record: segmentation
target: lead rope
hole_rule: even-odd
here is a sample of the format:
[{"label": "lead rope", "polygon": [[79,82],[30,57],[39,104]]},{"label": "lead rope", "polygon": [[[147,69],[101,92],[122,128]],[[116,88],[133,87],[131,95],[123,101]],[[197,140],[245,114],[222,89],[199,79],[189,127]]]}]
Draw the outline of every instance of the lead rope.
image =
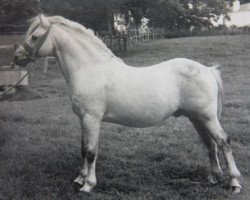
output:
[{"label": "lead rope", "polygon": [[28,74],[30,74],[33,70],[34,72],[34,64],[33,62],[33,67],[27,71],[27,73],[23,76],[19,80],[15,85],[6,85],[10,87],[9,89],[5,91],[1,94],[0,95],[0,100],[4,97],[8,95],[8,93],[17,87],[24,79],[24,78],[28,76]]}]

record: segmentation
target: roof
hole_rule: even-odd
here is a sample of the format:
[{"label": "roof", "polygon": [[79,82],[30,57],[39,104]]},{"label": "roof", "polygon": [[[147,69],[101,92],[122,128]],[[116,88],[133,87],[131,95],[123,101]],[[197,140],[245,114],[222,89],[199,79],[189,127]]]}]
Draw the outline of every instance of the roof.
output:
[{"label": "roof", "polygon": [[250,11],[250,3],[246,3],[248,4],[244,4],[240,5],[240,7],[239,11]]}]

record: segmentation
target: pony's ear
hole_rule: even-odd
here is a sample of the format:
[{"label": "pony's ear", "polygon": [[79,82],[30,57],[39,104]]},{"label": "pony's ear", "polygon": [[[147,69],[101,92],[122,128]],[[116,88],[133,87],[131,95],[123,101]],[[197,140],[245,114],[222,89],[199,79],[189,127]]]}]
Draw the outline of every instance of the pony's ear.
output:
[{"label": "pony's ear", "polygon": [[27,23],[31,25],[36,19],[36,17],[33,17],[29,19],[28,18]]},{"label": "pony's ear", "polygon": [[39,17],[41,22],[44,28],[45,26],[45,28],[49,27],[50,24],[48,19],[47,18],[47,17],[42,14],[39,14]]}]

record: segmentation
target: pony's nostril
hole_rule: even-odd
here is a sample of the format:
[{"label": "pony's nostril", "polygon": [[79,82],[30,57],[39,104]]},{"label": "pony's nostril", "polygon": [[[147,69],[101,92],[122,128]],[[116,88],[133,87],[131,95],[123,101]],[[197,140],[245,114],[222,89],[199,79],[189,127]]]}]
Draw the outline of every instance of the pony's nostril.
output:
[{"label": "pony's nostril", "polygon": [[15,56],[14,57],[14,63],[17,64],[19,60],[17,55]]},{"label": "pony's nostril", "polygon": [[33,61],[33,59],[23,54],[15,54],[13,60],[14,64],[24,67],[25,66],[29,63]]}]

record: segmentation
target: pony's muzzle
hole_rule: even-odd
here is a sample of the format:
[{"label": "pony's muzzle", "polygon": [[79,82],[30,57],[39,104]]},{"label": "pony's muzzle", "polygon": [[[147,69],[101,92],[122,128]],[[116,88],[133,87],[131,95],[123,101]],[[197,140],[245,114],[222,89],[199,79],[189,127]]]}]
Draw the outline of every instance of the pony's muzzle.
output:
[{"label": "pony's muzzle", "polygon": [[30,56],[28,52],[26,52],[23,48],[19,47],[14,54],[13,61],[15,64],[23,67],[27,65],[29,63],[34,61],[32,57]]},{"label": "pony's muzzle", "polygon": [[14,62],[15,64],[23,67],[27,65],[28,63],[32,62],[32,59],[30,58],[25,56],[15,55],[14,58]]}]

